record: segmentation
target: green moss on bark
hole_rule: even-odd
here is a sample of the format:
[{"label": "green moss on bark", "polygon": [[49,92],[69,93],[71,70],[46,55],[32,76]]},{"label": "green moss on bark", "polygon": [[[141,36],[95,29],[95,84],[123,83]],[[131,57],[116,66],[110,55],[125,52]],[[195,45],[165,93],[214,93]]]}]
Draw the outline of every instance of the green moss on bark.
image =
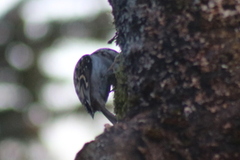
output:
[{"label": "green moss on bark", "polygon": [[115,89],[114,98],[115,112],[118,119],[119,119],[123,118],[127,110],[127,100],[128,102],[127,87],[128,85],[126,84],[127,80],[127,76],[124,72],[125,67],[124,66],[122,62],[123,59],[121,54],[117,58],[118,67],[116,69],[115,74],[117,82],[117,85]]}]

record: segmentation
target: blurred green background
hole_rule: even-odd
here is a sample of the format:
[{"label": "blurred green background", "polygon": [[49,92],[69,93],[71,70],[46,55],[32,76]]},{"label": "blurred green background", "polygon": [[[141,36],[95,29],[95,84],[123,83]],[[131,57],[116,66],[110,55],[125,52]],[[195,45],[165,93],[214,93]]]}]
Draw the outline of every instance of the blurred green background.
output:
[{"label": "blurred green background", "polygon": [[[61,160],[74,159],[75,155],[82,147],[87,142],[92,140],[104,130],[104,124],[109,123],[102,114],[96,114],[93,121],[86,111],[81,105],[75,93],[72,80],[73,71],[76,63],[81,56],[85,54],[89,54],[98,49],[106,47],[119,50],[115,44],[107,45],[107,41],[111,39],[115,33],[110,6],[106,0],[32,0],[1,0],[0,3],[0,109],[0,160]],[[111,109],[111,97],[109,104]]]}]

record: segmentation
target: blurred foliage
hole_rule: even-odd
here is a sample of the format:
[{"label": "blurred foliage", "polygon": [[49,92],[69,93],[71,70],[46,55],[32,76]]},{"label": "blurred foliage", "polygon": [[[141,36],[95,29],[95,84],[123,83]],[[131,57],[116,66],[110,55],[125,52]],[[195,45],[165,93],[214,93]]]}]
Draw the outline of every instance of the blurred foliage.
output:
[{"label": "blurred foliage", "polygon": [[[108,41],[107,37],[113,29],[110,14],[102,13],[93,18],[79,20],[79,19],[63,21],[50,21],[43,24],[29,24],[25,22],[20,13],[23,5],[29,1],[21,1],[0,19],[0,102],[0,148],[5,148],[8,146],[11,151],[19,143],[25,144],[37,139],[40,128],[40,122],[33,123],[31,119],[34,119],[33,116],[42,118],[44,120],[53,118],[57,114],[52,111],[47,110],[44,106],[39,97],[41,88],[47,83],[54,80],[42,74],[37,63],[42,52],[52,45],[57,40],[65,37],[72,38],[89,38],[100,40]],[[19,159],[32,159],[22,155],[13,155],[9,154],[13,157],[8,157],[8,159]],[[9,155],[0,151],[0,160],[5,158]],[[12,146],[8,144],[14,144]]]}]

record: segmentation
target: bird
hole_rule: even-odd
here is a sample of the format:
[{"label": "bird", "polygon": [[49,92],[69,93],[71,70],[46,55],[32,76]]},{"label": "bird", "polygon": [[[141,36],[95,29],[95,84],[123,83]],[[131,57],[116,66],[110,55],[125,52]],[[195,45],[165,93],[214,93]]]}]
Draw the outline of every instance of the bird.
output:
[{"label": "bird", "polygon": [[119,53],[114,50],[106,48],[102,48],[97,50],[91,54],[82,56],[77,63],[74,70],[73,80],[74,82],[75,90],[79,99],[82,104],[86,109],[93,119],[96,111],[101,111],[108,120],[114,125],[117,121],[116,117],[112,113],[106,109],[105,105],[107,101],[111,86],[116,84],[115,74],[108,68],[113,64],[115,58]]}]

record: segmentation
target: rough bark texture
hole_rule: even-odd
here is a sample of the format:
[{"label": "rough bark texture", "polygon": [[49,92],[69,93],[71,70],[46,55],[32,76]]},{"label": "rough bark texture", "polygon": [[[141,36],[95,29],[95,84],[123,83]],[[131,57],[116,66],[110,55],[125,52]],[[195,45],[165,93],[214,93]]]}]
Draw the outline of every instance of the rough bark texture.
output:
[{"label": "rough bark texture", "polygon": [[113,0],[109,0],[112,7],[117,33],[116,42],[122,48],[117,75],[118,84],[115,94],[115,110],[117,115],[122,121],[114,126],[106,129],[104,133],[88,144],[77,154],[76,160],[93,160],[97,159],[116,160],[120,159],[129,160],[162,160],[167,159],[175,160],[179,159],[196,160],[210,159],[214,160],[231,159],[240,159],[240,37],[240,0]]}]

